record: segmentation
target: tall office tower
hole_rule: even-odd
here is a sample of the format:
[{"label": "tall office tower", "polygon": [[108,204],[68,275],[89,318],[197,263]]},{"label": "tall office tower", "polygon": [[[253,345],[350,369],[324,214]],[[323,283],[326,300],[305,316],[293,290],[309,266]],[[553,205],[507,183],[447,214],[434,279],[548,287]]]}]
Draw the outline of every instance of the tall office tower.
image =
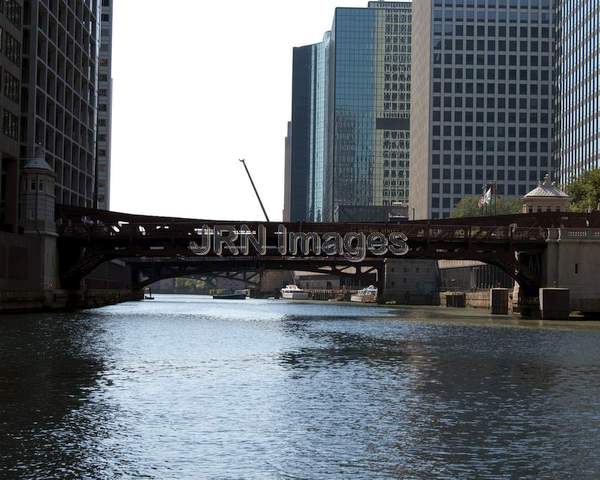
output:
[{"label": "tall office tower", "polygon": [[351,206],[383,206],[408,200],[410,97],[411,2],[369,2],[368,8],[336,8],[331,32],[326,33],[321,43],[294,49],[294,63],[292,113],[292,145],[291,152],[292,178],[297,196],[292,195],[292,219],[324,221],[337,219],[340,208]]},{"label": "tall office tower", "polygon": [[97,170],[96,174],[97,208],[106,210],[110,209],[111,152],[112,97],[112,46],[113,12],[113,0],[101,0],[100,31],[100,42],[98,76],[98,109],[97,132]]},{"label": "tall office tower", "polygon": [[328,113],[328,162],[326,172],[324,218],[335,221],[339,209],[344,206],[381,206],[408,200],[408,180],[410,157],[410,126],[411,3],[374,1],[368,3],[368,8],[336,8],[331,37],[330,82]]},{"label": "tall office tower", "polygon": [[12,0],[0,1],[0,119],[2,123],[0,130],[0,229],[8,231],[16,231],[18,224],[18,207],[19,165],[19,123],[21,88],[22,15],[22,1]]},{"label": "tall office tower", "polygon": [[321,42],[317,44],[294,48],[293,57],[292,114],[290,142],[290,220],[295,221],[321,221],[323,217],[325,166],[327,151],[327,112],[330,35],[328,31]]},{"label": "tall office tower", "polygon": [[55,194],[57,203],[90,207],[94,205],[95,188],[98,57],[98,0],[29,0],[24,9],[22,81],[21,158],[31,157],[44,151],[46,160],[56,174]]},{"label": "tall office tower", "polygon": [[596,0],[558,0],[556,24],[557,25],[556,74],[557,83],[555,103],[556,113],[556,134],[555,153],[558,166],[560,183],[566,186],[586,171],[600,167],[600,100],[598,94],[600,87],[600,50],[597,45],[600,34],[600,3]]},{"label": "tall office tower", "polygon": [[287,132],[285,140],[285,154],[284,177],[284,194],[283,221],[289,222],[291,217],[291,141],[292,131],[291,122],[288,122],[287,127]]},{"label": "tall office tower", "polygon": [[294,48],[293,53],[291,136],[288,131],[288,141],[290,141],[290,155],[288,169],[286,175],[289,179],[289,185],[286,194],[288,198],[288,221],[308,221],[308,199],[310,135],[311,115],[311,61],[313,45]]},{"label": "tall office tower", "polygon": [[465,196],[480,195],[484,184],[496,182],[499,195],[522,195],[536,186],[545,173],[554,169],[552,160],[553,113],[552,109],[553,65],[553,6],[550,0],[491,1],[479,0],[422,0],[414,3],[413,18],[414,39],[413,44],[411,131],[412,140],[410,205],[418,218],[446,218],[458,201]]}]

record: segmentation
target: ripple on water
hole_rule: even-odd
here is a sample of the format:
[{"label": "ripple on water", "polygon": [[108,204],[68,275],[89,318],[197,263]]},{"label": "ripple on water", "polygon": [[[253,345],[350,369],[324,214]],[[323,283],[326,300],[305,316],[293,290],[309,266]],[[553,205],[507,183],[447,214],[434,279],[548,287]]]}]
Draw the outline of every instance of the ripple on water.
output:
[{"label": "ripple on water", "polygon": [[0,468],[7,478],[268,478],[286,479],[325,478],[483,478],[598,478],[600,465],[594,446],[600,444],[600,333],[596,330],[542,329],[474,322],[435,321],[436,309],[399,310],[324,304],[317,305],[268,301],[220,302],[198,297],[158,296],[158,301],[121,305],[84,313],[8,317],[0,323]]}]

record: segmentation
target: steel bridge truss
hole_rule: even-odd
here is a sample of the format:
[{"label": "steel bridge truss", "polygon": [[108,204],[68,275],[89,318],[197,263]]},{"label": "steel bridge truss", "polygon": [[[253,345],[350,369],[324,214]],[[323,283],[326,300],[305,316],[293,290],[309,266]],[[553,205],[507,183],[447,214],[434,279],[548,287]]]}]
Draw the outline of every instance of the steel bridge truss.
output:
[{"label": "steel bridge truss", "polygon": [[[397,258],[394,254],[376,255],[369,252],[361,263],[354,263],[343,257],[333,257],[297,254],[293,256],[280,254],[276,248],[282,225],[290,232],[336,233],[342,235],[358,232],[368,235],[372,233],[390,234],[400,232],[405,235],[409,250],[403,258],[419,259],[474,260],[498,266],[518,282],[527,295],[537,295],[537,289],[541,285],[542,263],[550,228],[567,226],[580,227],[600,226],[600,217],[593,214],[549,213],[408,222],[401,224],[379,223],[281,223],[214,221],[133,215],[75,207],[58,206],[57,211],[61,281],[65,288],[77,288],[81,280],[104,262],[118,258],[127,259],[138,276],[134,280],[135,286],[143,286],[159,279],[207,273],[221,273],[260,272],[267,269],[317,272],[341,275],[355,274],[357,267],[382,270],[384,258]],[[241,256],[225,250],[220,256],[212,250],[201,256],[195,256],[190,247],[192,242],[199,241],[202,232],[217,225],[232,231],[243,227],[254,233],[260,228],[265,227],[268,250],[263,256]]]}]

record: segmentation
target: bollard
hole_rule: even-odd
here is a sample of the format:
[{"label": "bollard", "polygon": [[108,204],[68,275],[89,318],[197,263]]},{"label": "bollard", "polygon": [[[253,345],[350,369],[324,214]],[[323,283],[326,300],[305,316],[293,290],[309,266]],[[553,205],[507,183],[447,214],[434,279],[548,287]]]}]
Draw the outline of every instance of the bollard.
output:
[{"label": "bollard", "polygon": [[457,292],[453,293],[446,293],[446,307],[462,308],[466,308],[466,297],[465,293],[460,293]]},{"label": "bollard", "polygon": [[508,315],[509,311],[509,290],[504,288],[491,288],[490,291],[490,310],[492,315]]},{"label": "bollard", "polygon": [[544,320],[568,320],[570,315],[570,290],[562,288],[540,288],[539,294],[541,317]]}]

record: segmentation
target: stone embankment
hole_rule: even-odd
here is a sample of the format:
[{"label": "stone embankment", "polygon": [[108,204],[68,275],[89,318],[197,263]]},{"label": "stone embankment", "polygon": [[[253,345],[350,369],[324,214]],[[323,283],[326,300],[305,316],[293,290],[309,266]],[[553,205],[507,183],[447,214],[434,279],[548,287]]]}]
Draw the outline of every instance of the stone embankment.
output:
[{"label": "stone embankment", "polygon": [[53,290],[36,292],[28,291],[0,291],[0,314],[7,313],[23,313],[53,311],[68,311],[107,306],[129,301],[143,300],[143,291],[117,290],[95,290],[75,291]]}]

